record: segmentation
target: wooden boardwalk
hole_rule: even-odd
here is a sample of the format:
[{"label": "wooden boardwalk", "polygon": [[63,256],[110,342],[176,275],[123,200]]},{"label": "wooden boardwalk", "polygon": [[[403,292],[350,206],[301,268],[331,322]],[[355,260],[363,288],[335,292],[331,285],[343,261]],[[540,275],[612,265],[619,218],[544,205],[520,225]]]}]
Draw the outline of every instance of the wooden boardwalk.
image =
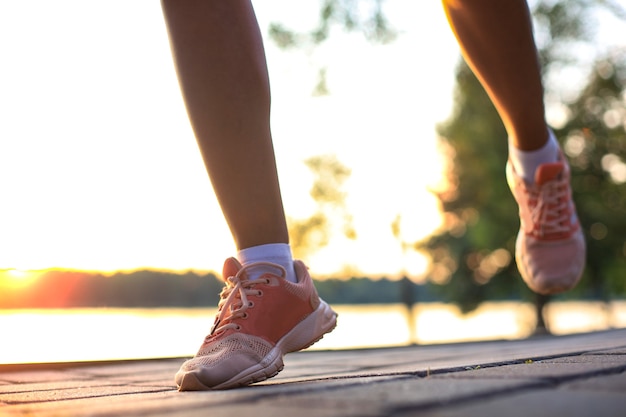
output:
[{"label": "wooden boardwalk", "polygon": [[533,416],[593,416],[626,416],[626,329],[559,337],[542,337],[519,341],[504,341],[343,351],[314,351],[287,355],[285,370],[273,379],[249,387],[226,391],[177,393],[172,377],[184,359],[168,359],[120,362],[37,365],[0,365],[0,416],[46,416],[53,417],[76,416],[290,416],[307,417],[344,416]]}]

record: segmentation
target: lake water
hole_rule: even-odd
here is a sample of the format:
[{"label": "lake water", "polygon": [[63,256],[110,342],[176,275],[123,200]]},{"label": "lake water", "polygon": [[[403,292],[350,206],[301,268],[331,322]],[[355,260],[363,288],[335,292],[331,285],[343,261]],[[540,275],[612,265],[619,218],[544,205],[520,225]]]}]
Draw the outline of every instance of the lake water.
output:
[{"label": "lake water", "polygon": [[[0,363],[53,362],[193,356],[212,324],[216,309],[95,309],[48,310],[0,310]],[[534,327],[533,307],[529,304],[508,302],[497,303],[486,303],[473,313],[462,316],[454,306],[438,303],[419,304],[410,315],[402,305],[345,305],[333,306],[339,314],[339,324],[336,330],[309,349],[343,349],[406,345],[412,343],[427,344],[481,340],[524,338],[532,334]],[[607,304],[586,302],[571,302],[553,303],[548,306],[547,315],[552,334],[563,334],[626,327],[626,300]]]}]

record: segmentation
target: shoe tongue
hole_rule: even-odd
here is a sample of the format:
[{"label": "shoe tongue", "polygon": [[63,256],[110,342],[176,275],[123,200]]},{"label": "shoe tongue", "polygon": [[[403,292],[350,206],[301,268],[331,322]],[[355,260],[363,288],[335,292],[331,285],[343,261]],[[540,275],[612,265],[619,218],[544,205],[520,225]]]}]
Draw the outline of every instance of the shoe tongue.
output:
[{"label": "shoe tongue", "polygon": [[535,183],[540,186],[546,183],[556,179],[560,176],[564,169],[564,164],[561,162],[555,162],[553,163],[548,163],[540,165],[537,169],[535,173]]},{"label": "shoe tongue", "polygon": [[235,276],[239,271],[242,267],[242,266],[238,260],[232,257],[227,259],[226,258],[225,264],[224,262],[222,277],[224,281],[226,281],[228,277]]}]

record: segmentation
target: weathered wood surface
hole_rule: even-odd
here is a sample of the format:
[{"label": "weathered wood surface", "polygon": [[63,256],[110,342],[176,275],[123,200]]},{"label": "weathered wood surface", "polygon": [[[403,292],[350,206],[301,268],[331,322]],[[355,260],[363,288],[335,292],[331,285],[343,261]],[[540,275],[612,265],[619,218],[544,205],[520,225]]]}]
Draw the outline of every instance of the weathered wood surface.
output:
[{"label": "weathered wood surface", "polygon": [[213,416],[296,416],[300,417],[351,416],[550,416],[626,416],[626,329],[561,337],[544,337],[518,341],[505,341],[342,351],[316,351],[295,353],[286,357],[284,371],[273,379],[245,388],[226,391],[180,393],[176,391],[173,376],[184,359],[171,359],[119,362],[20,366],[0,365],[0,416]]}]

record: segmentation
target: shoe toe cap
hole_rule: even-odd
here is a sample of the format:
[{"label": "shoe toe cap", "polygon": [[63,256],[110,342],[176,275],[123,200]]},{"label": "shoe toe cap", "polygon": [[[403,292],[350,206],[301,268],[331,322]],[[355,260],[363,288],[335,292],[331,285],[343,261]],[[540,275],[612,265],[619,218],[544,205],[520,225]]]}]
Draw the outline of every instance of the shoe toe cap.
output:
[{"label": "shoe toe cap", "polygon": [[518,244],[516,255],[518,266],[524,280],[533,291],[543,294],[554,294],[566,291],[574,287],[579,281],[583,271],[585,263],[586,251],[584,239],[582,233],[578,233],[566,241],[552,242],[542,242],[530,238],[522,239]]},{"label": "shoe toe cap", "polygon": [[[252,369],[259,365],[260,360],[244,352],[240,353],[234,352],[226,357],[222,357],[214,361],[205,356],[193,358],[185,362],[181,367],[175,377],[176,383],[180,391],[211,390],[232,387],[228,384],[235,377],[247,370]],[[236,380],[232,385],[235,386],[239,385]]]}]

